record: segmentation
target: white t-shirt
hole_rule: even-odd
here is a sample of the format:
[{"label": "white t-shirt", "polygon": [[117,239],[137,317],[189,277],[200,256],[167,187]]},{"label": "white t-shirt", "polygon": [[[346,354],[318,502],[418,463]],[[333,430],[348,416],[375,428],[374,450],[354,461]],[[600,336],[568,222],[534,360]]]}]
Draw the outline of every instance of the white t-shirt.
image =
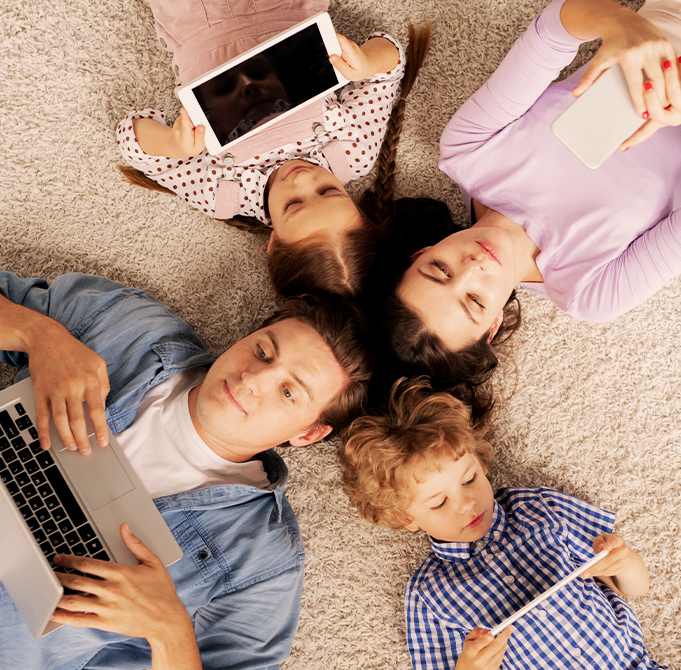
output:
[{"label": "white t-shirt", "polygon": [[207,372],[202,368],[194,368],[175,375],[157,386],[144,396],[131,426],[116,435],[117,439],[130,463],[152,498],[158,497],[218,484],[243,484],[265,488],[269,483],[261,461],[253,460],[243,463],[233,463],[217,455],[199,436],[193,426],[189,412],[188,397],[191,389],[201,384]]}]

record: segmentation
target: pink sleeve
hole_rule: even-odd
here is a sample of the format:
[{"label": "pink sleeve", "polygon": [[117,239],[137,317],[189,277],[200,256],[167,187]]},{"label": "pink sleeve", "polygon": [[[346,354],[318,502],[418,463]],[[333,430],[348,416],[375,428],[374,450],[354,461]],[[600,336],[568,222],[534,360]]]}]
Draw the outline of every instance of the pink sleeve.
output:
[{"label": "pink sleeve", "polygon": [[452,176],[450,172],[459,157],[473,151],[528,110],[567,64],[572,61],[581,41],[571,36],[561,24],[560,12],[565,0],[554,0],[539,17],[534,19],[486,83],[463,104],[446,127],[440,140],[441,156],[439,166],[444,172]]},{"label": "pink sleeve", "polygon": [[594,322],[604,322],[618,317],[646,300],[681,273],[681,210],[675,210],[631,243],[621,255],[604,266],[602,272],[580,292],[566,308],[567,313],[576,318]]}]

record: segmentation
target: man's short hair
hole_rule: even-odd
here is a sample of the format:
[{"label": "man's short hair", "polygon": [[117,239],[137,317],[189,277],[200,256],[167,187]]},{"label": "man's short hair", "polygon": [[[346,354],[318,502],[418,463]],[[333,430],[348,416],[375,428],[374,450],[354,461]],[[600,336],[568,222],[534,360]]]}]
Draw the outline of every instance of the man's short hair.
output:
[{"label": "man's short hair", "polygon": [[277,308],[274,313],[263,322],[260,329],[287,319],[295,319],[312,327],[319,334],[330,349],[347,376],[346,384],[336,397],[323,409],[315,425],[329,425],[335,430],[341,430],[362,412],[367,396],[369,383],[373,370],[373,360],[368,342],[365,319],[361,311],[353,304],[336,297],[308,294],[288,299]]},{"label": "man's short hair", "polygon": [[393,385],[388,412],[382,416],[364,416],[354,421],[342,435],[343,443],[340,452],[344,490],[363,518],[372,523],[396,529],[405,526],[405,512],[413,502],[409,489],[410,484],[418,480],[419,474],[439,467],[446,460],[456,461],[467,453],[474,453],[486,466],[492,462],[493,448],[485,439],[485,430],[471,424],[469,407],[448,393],[433,393],[426,377],[420,377],[413,380],[402,378]]}]

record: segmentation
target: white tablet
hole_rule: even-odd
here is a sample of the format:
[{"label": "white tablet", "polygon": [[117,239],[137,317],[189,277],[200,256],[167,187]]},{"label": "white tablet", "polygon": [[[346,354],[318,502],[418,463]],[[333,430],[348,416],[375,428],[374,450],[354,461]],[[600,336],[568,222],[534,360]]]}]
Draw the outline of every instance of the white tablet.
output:
[{"label": "white tablet", "polygon": [[604,549],[587,562],[580,566],[567,576],[509,617],[500,624],[489,631],[495,637],[502,631],[514,622],[529,612],[560,589],[588,570],[596,563],[609,554],[610,550]]},{"label": "white tablet", "polygon": [[308,103],[323,97],[348,81],[329,63],[329,55],[342,52],[328,13],[319,13],[233,59],[178,89],[177,94],[195,126],[202,125],[206,127],[205,140],[208,151],[216,156],[236,143],[269,126]]},{"label": "white tablet", "polygon": [[586,92],[572,103],[554,122],[551,127],[553,134],[576,156],[589,168],[596,169],[617,150],[619,146],[645,122],[637,113],[632,102],[624,74],[620,65],[616,64],[603,73]]}]

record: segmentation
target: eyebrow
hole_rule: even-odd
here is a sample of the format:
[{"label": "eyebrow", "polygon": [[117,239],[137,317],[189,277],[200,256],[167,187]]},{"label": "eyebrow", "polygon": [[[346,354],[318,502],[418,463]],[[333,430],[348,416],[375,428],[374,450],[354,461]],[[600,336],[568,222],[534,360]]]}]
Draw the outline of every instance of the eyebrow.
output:
[{"label": "eyebrow", "polygon": [[[463,300],[460,299],[459,302],[465,314],[469,320],[476,325],[480,325],[478,321],[474,318],[468,307],[466,305]],[[439,285],[443,285],[446,283],[441,280],[437,278],[424,272],[421,268],[418,268],[418,272],[421,276],[430,281]]]},{"label": "eyebrow", "polygon": [[[293,373],[292,376],[295,382],[301,386],[308,396],[311,403],[315,402],[314,401],[314,393],[312,388],[297,375],[298,374]],[[269,339],[273,347],[276,356],[279,356],[280,352],[279,346],[273,332],[268,329],[265,333]]]},{"label": "eyebrow", "polygon": [[[327,196],[325,192],[321,197],[327,198],[340,197],[344,197],[349,198],[350,196],[346,193],[341,192],[343,191],[337,191],[339,192],[331,193]],[[299,208],[291,213],[288,209],[284,215],[284,219],[287,219],[291,217],[295,217],[299,212],[302,208]],[[330,188],[336,188],[335,186]]]}]

